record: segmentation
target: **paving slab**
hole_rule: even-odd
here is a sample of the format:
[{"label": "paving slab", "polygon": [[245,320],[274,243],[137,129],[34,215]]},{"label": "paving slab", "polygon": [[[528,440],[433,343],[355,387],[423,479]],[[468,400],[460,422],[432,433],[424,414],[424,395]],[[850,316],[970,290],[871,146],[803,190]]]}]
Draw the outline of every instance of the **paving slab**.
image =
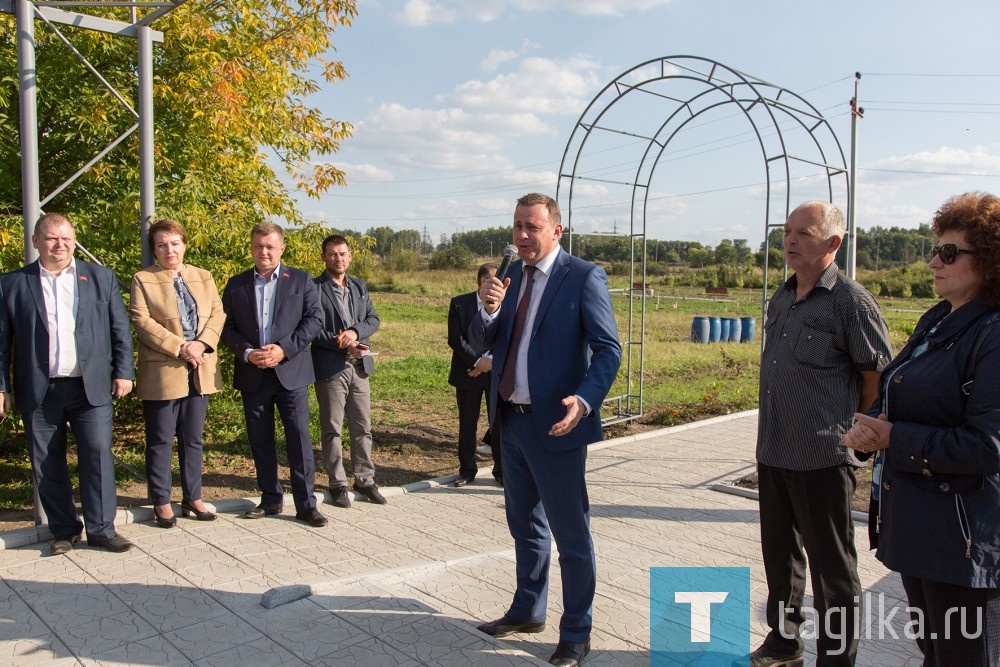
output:
[{"label": "paving slab", "polygon": [[[198,665],[333,665],[409,667],[544,665],[557,642],[562,587],[557,559],[553,557],[548,627],[544,633],[496,639],[477,632],[475,626],[505,613],[514,589],[514,553],[504,516],[503,491],[484,468],[477,483],[455,490],[446,478],[383,490],[389,504],[380,507],[357,499],[349,509],[320,505],[330,525],[316,530],[290,515],[249,521],[240,516],[256,499],[215,503],[219,519],[211,523],[179,518],[176,529],[162,530],[151,523],[151,507],[119,511],[117,524],[136,546],[127,554],[114,554],[82,544],[66,556],[50,557],[45,526],[0,533],[0,663],[10,665]],[[762,616],[766,592],[760,558],[758,505],[752,492],[721,493],[732,481],[753,470],[757,412],[751,411],[598,443],[588,453],[588,479],[598,570],[592,652],[584,664],[609,667],[649,665],[649,568],[661,566],[744,566],[751,571],[751,643],[756,646],[766,631]],[[881,638],[875,618],[864,622],[858,665],[919,665],[919,654],[912,640]],[[905,597],[899,579],[865,551],[860,556],[860,575],[875,610],[880,603],[904,620]],[[857,544],[867,544],[865,525],[858,525]],[[281,595],[308,586],[309,596]],[[807,664],[814,664],[813,646],[807,647]]]}]

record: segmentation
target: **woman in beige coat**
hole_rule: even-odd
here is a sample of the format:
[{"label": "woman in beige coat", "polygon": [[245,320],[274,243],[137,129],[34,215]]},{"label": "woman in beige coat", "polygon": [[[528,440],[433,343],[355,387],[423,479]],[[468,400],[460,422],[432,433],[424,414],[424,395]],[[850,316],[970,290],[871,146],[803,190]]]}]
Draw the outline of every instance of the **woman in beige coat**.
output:
[{"label": "woman in beige coat", "polygon": [[208,510],[201,499],[202,437],[207,408],[208,395],[221,389],[221,375],[216,350],[225,317],[214,279],[208,271],[183,263],[187,240],[184,228],[176,221],[164,219],[150,226],[148,240],[157,263],[135,274],[131,286],[131,318],[139,338],[137,393],[143,404],[146,434],[146,467],[150,500],[154,504],[155,523],[162,528],[171,528],[177,523],[171,504],[171,478],[172,444],[176,435],[182,491],[181,509],[185,517],[193,514],[201,521],[215,520],[215,515]]}]

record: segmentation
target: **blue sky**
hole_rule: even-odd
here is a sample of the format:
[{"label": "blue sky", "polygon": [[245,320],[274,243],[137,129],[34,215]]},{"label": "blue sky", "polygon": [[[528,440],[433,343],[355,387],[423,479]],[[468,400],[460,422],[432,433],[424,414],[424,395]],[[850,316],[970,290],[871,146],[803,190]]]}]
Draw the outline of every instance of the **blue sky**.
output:
[{"label": "blue sky", "polygon": [[[643,62],[685,55],[711,60],[798,94],[823,113],[850,161],[850,105],[856,71],[862,74],[859,97],[866,113],[859,130],[857,226],[914,226],[927,221],[948,196],[970,190],[1000,191],[1000,40],[995,35],[1000,6],[995,0],[911,1],[661,0],[358,0],[359,14],[352,27],[337,30],[333,40],[351,78],[321,91],[312,101],[331,116],[355,124],[354,135],[331,160],[347,172],[348,183],[317,200],[301,199],[305,217],[337,228],[363,231],[373,226],[426,230],[435,243],[451,233],[509,225],[515,198],[531,190],[555,194],[561,159],[582,112],[606,85]],[[676,135],[656,167],[647,217],[649,238],[692,240],[714,245],[724,238],[746,238],[754,248],[764,237],[766,171],[749,123],[731,106],[705,113]],[[574,183],[573,232],[628,232],[630,187],[580,179]],[[582,161],[578,173],[628,181],[638,161],[634,138],[596,142],[600,155]],[[614,119],[616,129],[644,132],[662,122],[670,106],[622,105]],[[792,203],[823,193],[819,169],[801,169],[792,187]],[[779,191],[780,206],[771,208],[771,222],[781,222],[784,200]],[[685,99],[690,92],[682,86],[659,91]],[[844,205],[846,188],[836,185],[835,202]],[[565,181],[559,202],[567,208]]]}]

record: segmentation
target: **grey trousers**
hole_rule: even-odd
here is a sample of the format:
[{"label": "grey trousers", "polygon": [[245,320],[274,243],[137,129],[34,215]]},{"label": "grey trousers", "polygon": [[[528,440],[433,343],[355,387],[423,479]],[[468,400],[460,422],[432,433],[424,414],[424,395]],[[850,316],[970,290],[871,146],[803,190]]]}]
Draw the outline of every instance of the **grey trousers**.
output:
[{"label": "grey trousers", "polygon": [[372,460],[372,440],[370,416],[370,382],[363,370],[349,362],[344,369],[331,378],[317,381],[315,385],[322,438],[323,463],[329,478],[329,488],[334,489],[347,486],[347,477],[343,462],[342,434],[345,418],[350,437],[350,453],[353,472],[356,486],[368,486],[373,483],[374,467]]}]

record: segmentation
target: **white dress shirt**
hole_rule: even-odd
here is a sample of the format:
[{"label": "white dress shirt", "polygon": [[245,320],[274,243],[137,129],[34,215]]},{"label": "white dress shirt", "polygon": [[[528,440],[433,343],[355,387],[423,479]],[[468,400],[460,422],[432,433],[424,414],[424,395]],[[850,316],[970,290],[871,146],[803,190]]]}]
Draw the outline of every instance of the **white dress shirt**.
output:
[{"label": "white dress shirt", "polygon": [[[528,380],[528,359],[527,355],[532,331],[540,302],[557,257],[563,250],[558,244],[555,250],[535,264],[534,282],[525,322],[525,326],[515,363],[515,376],[514,388],[510,398],[510,403],[531,404],[531,399]],[[479,300],[480,311],[484,324],[489,324],[500,314],[500,307],[491,315],[484,310]],[[576,395],[583,406],[585,415],[589,415],[593,409],[581,396]],[[517,307],[527,285],[526,281],[522,279],[518,299],[513,306]]]},{"label": "white dress shirt", "polygon": [[72,259],[69,265],[57,274],[49,271],[39,264],[40,278],[47,318],[47,327],[49,335],[49,377],[79,377],[82,373],[80,367],[75,339],[76,319],[79,305],[78,280],[76,260]]}]

